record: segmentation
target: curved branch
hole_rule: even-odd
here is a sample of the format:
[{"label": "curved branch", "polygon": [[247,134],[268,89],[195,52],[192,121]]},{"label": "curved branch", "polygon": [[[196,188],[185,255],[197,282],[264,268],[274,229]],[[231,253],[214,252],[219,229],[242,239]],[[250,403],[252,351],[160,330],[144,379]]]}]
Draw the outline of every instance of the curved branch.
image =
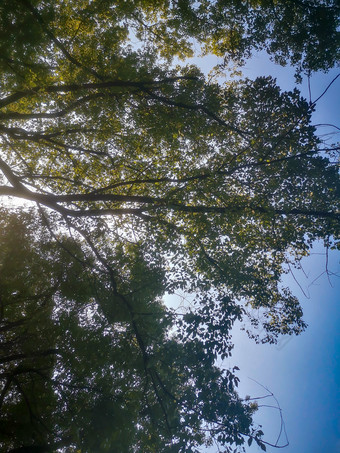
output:
[{"label": "curved branch", "polygon": [[23,98],[33,96],[39,92],[52,93],[71,93],[81,91],[115,88],[134,88],[140,91],[145,91],[147,86],[156,86],[170,83],[182,80],[197,80],[197,77],[187,76],[178,76],[176,77],[170,77],[159,80],[130,81],[126,80],[110,80],[103,82],[91,82],[80,84],[73,84],[38,86],[33,87],[29,89],[13,93],[4,98],[0,99],[0,108],[7,106]]},{"label": "curved branch", "polygon": [[328,85],[326,88],[318,98],[312,102],[311,107],[315,106],[318,101],[323,97],[332,85],[337,79],[339,76],[340,78],[340,73],[336,75]]}]

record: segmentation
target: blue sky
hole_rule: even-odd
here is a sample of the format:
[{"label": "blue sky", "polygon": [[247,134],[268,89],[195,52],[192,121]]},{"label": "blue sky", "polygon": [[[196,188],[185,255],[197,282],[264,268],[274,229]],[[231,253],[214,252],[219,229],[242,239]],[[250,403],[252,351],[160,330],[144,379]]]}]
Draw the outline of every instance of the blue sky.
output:
[{"label": "blue sky", "polygon": [[[329,282],[325,273],[312,283],[325,269],[325,257],[321,246],[317,244],[315,254],[304,260],[302,264],[308,279],[300,272],[296,272],[296,278],[309,297],[305,297],[296,283],[289,276],[286,281],[301,301],[304,311],[304,317],[309,326],[301,336],[284,338],[276,345],[257,345],[250,341],[243,332],[235,329],[234,339],[235,345],[233,356],[226,365],[238,365],[240,369],[239,376],[241,380],[240,389],[241,395],[261,396],[266,394],[265,390],[251,379],[255,380],[269,389],[278,400],[283,413],[289,444],[283,451],[290,453],[306,452],[311,453],[340,453],[340,420],[339,416],[340,398],[340,333],[339,329],[340,321],[339,299],[340,289],[340,278],[333,276]],[[262,424],[268,441],[275,444],[280,427],[279,412],[275,409],[264,408],[259,411],[255,418],[258,423]],[[333,253],[330,257],[329,269],[339,272],[338,253]],[[269,405],[277,405],[272,397],[262,401]],[[248,450],[252,452],[261,451],[255,446]],[[268,447],[267,451],[273,452],[277,449]],[[287,440],[282,436],[280,446]]]},{"label": "blue sky", "polygon": [[[311,256],[303,260],[302,265],[307,277],[301,272],[295,272],[295,276],[308,298],[303,293],[292,277],[287,277],[286,283],[300,299],[304,310],[304,317],[309,326],[301,336],[289,339],[288,343],[283,342],[277,346],[255,345],[238,333],[235,337],[234,361],[240,366],[241,391],[252,395],[263,394],[263,390],[253,382],[248,377],[256,380],[270,389],[278,400],[282,409],[290,445],[282,451],[289,453],[323,453],[340,453],[340,277],[332,276],[328,279],[326,273],[326,254],[321,244],[317,244]],[[338,78],[325,95],[318,101],[312,123],[330,123],[340,127],[340,78]],[[279,85],[284,89],[292,89],[294,85],[293,71],[289,68],[282,68],[267,62],[260,55],[244,67],[244,75],[251,77],[258,75],[272,75],[277,77]],[[275,443],[280,424],[279,414],[273,409],[264,409],[258,415],[259,423],[263,424],[264,431],[268,433],[268,440]],[[320,73],[311,77],[311,86],[312,100],[317,99],[335,76],[340,73],[339,69],[326,74]],[[329,255],[329,270],[340,275],[339,252],[335,252]],[[305,79],[300,88],[305,97],[309,97],[308,84]],[[339,132],[333,127],[319,127],[318,133]],[[332,136],[333,142],[340,139],[338,134]],[[260,451],[256,445],[248,451]],[[270,453],[278,450],[268,447]]]},{"label": "blue sky", "polygon": [[[316,244],[313,253],[302,261],[304,272],[294,272],[298,285],[292,276],[287,276],[286,283],[300,300],[304,310],[304,318],[308,324],[307,330],[301,336],[284,338],[278,345],[257,345],[236,327],[234,332],[235,348],[232,358],[224,363],[225,367],[239,366],[240,388],[240,395],[260,396],[267,393],[260,385],[267,387],[279,401],[290,446],[280,450],[267,446],[267,452],[282,451],[286,453],[340,453],[340,277],[331,276],[329,280],[326,274],[326,254],[321,244]],[[262,75],[276,77],[280,87],[285,90],[293,89],[295,85],[294,72],[289,66],[283,68],[270,62],[262,53],[250,60],[243,69],[243,76],[251,78]],[[316,111],[313,115],[313,124],[330,123],[340,127],[340,76],[322,98],[317,102]],[[261,408],[255,417],[256,422],[262,425],[266,440],[275,444],[280,428],[280,418],[278,410],[271,408]],[[319,73],[312,76],[310,83],[312,101],[317,99],[336,75],[340,73],[340,69],[327,73]],[[340,276],[339,252],[334,252],[329,255],[328,269]],[[193,60],[207,73],[218,60],[214,57]],[[339,141],[340,134],[336,128],[323,126],[318,128],[319,134],[334,134],[328,137],[334,142]],[[309,99],[308,83],[306,79],[298,87],[304,96]],[[247,451],[252,453],[262,451],[258,446],[252,445]],[[262,402],[269,405],[276,405],[274,398],[268,398]],[[286,440],[283,434],[279,445],[285,444]],[[207,452],[216,452],[216,448],[209,448]]]}]

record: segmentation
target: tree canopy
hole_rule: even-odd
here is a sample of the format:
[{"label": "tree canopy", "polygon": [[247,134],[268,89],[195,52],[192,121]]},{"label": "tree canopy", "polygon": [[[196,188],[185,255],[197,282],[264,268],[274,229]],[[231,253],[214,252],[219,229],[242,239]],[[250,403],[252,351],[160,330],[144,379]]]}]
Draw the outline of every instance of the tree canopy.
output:
[{"label": "tree canopy", "polygon": [[[0,7],[1,40],[0,159],[0,196],[29,201],[29,207],[1,210],[0,249],[1,420],[0,429],[3,451],[160,452],[198,452],[203,444],[215,441],[229,452],[255,440],[264,450],[263,432],[251,420],[257,405],[237,396],[237,371],[218,368],[217,359],[229,357],[233,346],[230,332],[234,322],[248,319],[248,332],[256,341],[275,342],[281,334],[299,334],[305,329],[300,302],[281,282],[287,267],[308,254],[314,240],[322,239],[327,247],[338,248],[339,226],[339,175],[333,160],[340,147],[323,143],[310,120],[317,103],[305,101],[297,89],[284,93],[270,76],[224,82],[206,78],[197,66],[178,62],[192,56],[196,47],[224,58],[220,70],[239,65],[255,51],[266,50],[277,62],[295,64],[298,74],[331,69],[339,58],[339,8],[336,1],[148,1],[4,1]],[[180,291],[193,295],[193,303],[179,312],[164,306],[163,296]]]}]

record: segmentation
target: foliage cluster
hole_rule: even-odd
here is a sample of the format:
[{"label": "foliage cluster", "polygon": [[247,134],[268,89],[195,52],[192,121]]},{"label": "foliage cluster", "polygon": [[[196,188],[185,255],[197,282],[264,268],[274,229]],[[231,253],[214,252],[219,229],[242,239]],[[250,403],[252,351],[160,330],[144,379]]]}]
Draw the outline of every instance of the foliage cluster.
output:
[{"label": "foliage cluster", "polygon": [[[254,51],[265,50],[278,62],[295,64],[298,75],[333,68],[339,56],[339,8],[335,0],[266,1],[115,0],[3,0],[0,6],[0,85],[0,196],[25,200],[21,209],[0,211],[0,333],[1,343],[0,446],[6,452],[199,452],[202,445],[216,443],[228,451],[241,451],[246,440],[266,449],[262,431],[251,419],[257,405],[237,396],[237,371],[218,368],[219,359],[229,357],[233,346],[231,330],[234,323],[248,318],[256,330],[249,332],[257,341],[275,342],[281,334],[298,334],[305,329],[300,302],[281,282],[288,265],[297,265],[316,240],[323,240],[327,248],[339,247],[339,174],[333,159],[340,147],[322,142],[310,120],[316,104],[303,99],[297,89],[283,93],[271,77],[230,81],[222,85],[215,80],[207,80],[197,66],[173,62],[193,56],[195,47],[223,58],[220,71],[243,63]],[[195,295],[192,304],[179,312],[165,307],[163,297],[180,291]]]}]

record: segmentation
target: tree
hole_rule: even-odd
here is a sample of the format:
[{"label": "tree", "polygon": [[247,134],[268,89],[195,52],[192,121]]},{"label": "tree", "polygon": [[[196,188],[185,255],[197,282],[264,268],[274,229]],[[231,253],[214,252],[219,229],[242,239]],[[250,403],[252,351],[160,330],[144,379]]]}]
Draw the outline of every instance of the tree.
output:
[{"label": "tree", "polygon": [[[263,338],[251,331],[257,340],[275,342],[279,334],[300,334],[305,327],[298,299],[280,283],[288,263],[298,263],[316,239],[323,239],[328,247],[336,247],[339,234],[339,178],[331,156],[340,148],[325,146],[309,122],[315,105],[303,100],[298,91],[282,92],[271,77],[220,84],[206,80],[198,67],[170,65],[174,56],[187,57],[192,50],[187,38],[197,39],[207,51],[238,59],[246,58],[252,49],[265,48],[281,62],[288,54],[295,65],[303,57],[302,70],[329,69],[336,60],[338,15],[336,2],[297,2],[293,8],[288,2],[218,2],[91,2],[19,2],[4,2],[1,8],[2,29],[12,30],[2,45],[2,87],[1,109],[0,194],[34,202],[37,210],[18,222],[25,255],[14,263],[25,278],[15,271],[10,275],[6,306],[14,315],[2,315],[6,343],[13,345],[3,375],[2,404],[10,421],[24,406],[28,424],[16,444],[7,428],[4,448],[40,447],[50,451],[74,448],[84,451],[198,451],[199,446],[214,439],[226,447],[254,439],[264,448],[263,433],[252,424],[253,406],[237,397],[235,371],[216,368],[216,358],[230,356],[232,348],[230,331],[234,321],[248,316],[255,327],[261,314],[265,331]],[[165,308],[160,298],[179,289],[195,295],[194,306],[179,314]],[[30,402],[25,389],[38,379],[48,405],[39,397]],[[4,214],[7,228],[3,243],[11,242],[13,218]],[[290,35],[290,30],[304,16],[301,34]],[[25,381],[15,386],[17,369],[31,369],[20,374]],[[328,35],[324,34],[324,17],[330,17]],[[25,335],[30,339],[24,352],[20,345]],[[43,329],[38,329],[34,317],[39,315]],[[129,39],[139,39],[139,45],[129,46]],[[5,261],[16,252],[2,252]],[[109,350],[109,357],[96,353]],[[20,323],[11,326],[11,317]],[[263,19],[268,24],[263,35]]]},{"label": "tree", "polygon": [[[171,317],[159,300],[158,293],[163,290],[161,269],[143,260],[141,248],[134,247],[131,277],[112,292],[112,286],[104,279],[108,277],[85,258],[81,244],[66,238],[52,239],[45,234],[31,213],[26,215],[8,213],[3,209],[1,227],[1,269],[0,292],[2,313],[0,326],[2,351],[0,360],[2,367],[1,418],[0,422],[2,449],[8,451],[90,451],[193,451],[204,440],[200,428],[203,424],[224,438],[241,443],[241,434],[254,436],[260,442],[261,434],[251,426],[252,405],[239,399],[234,389],[237,379],[231,371],[224,372],[214,366],[213,347],[205,352],[206,344],[197,338],[185,339],[181,333],[168,337],[167,333],[171,323]],[[228,317],[225,327],[227,333],[233,317]]]},{"label": "tree", "polygon": [[[6,73],[9,69],[27,80],[34,74],[54,73],[47,60],[43,63],[44,57],[51,56],[51,50],[61,52],[67,58],[63,65],[63,71],[72,68],[73,73],[86,68],[93,75],[112,78],[114,66],[120,61],[126,69],[126,59],[126,44],[132,33],[135,43],[137,38],[145,50],[152,50],[169,61],[175,56],[185,59],[194,53],[193,39],[204,53],[213,53],[224,58],[227,64],[232,60],[241,63],[254,51],[265,50],[280,64],[290,63],[297,67],[297,73],[331,69],[339,60],[339,6],[337,0],[274,0],[254,0],[245,2],[240,0],[218,0],[213,2],[205,0],[156,0],[135,0],[130,2],[110,0],[99,2],[60,0],[55,5],[49,2],[22,0],[11,1],[3,0],[1,7],[2,43],[0,60]],[[133,73],[128,73],[131,81]]]}]

